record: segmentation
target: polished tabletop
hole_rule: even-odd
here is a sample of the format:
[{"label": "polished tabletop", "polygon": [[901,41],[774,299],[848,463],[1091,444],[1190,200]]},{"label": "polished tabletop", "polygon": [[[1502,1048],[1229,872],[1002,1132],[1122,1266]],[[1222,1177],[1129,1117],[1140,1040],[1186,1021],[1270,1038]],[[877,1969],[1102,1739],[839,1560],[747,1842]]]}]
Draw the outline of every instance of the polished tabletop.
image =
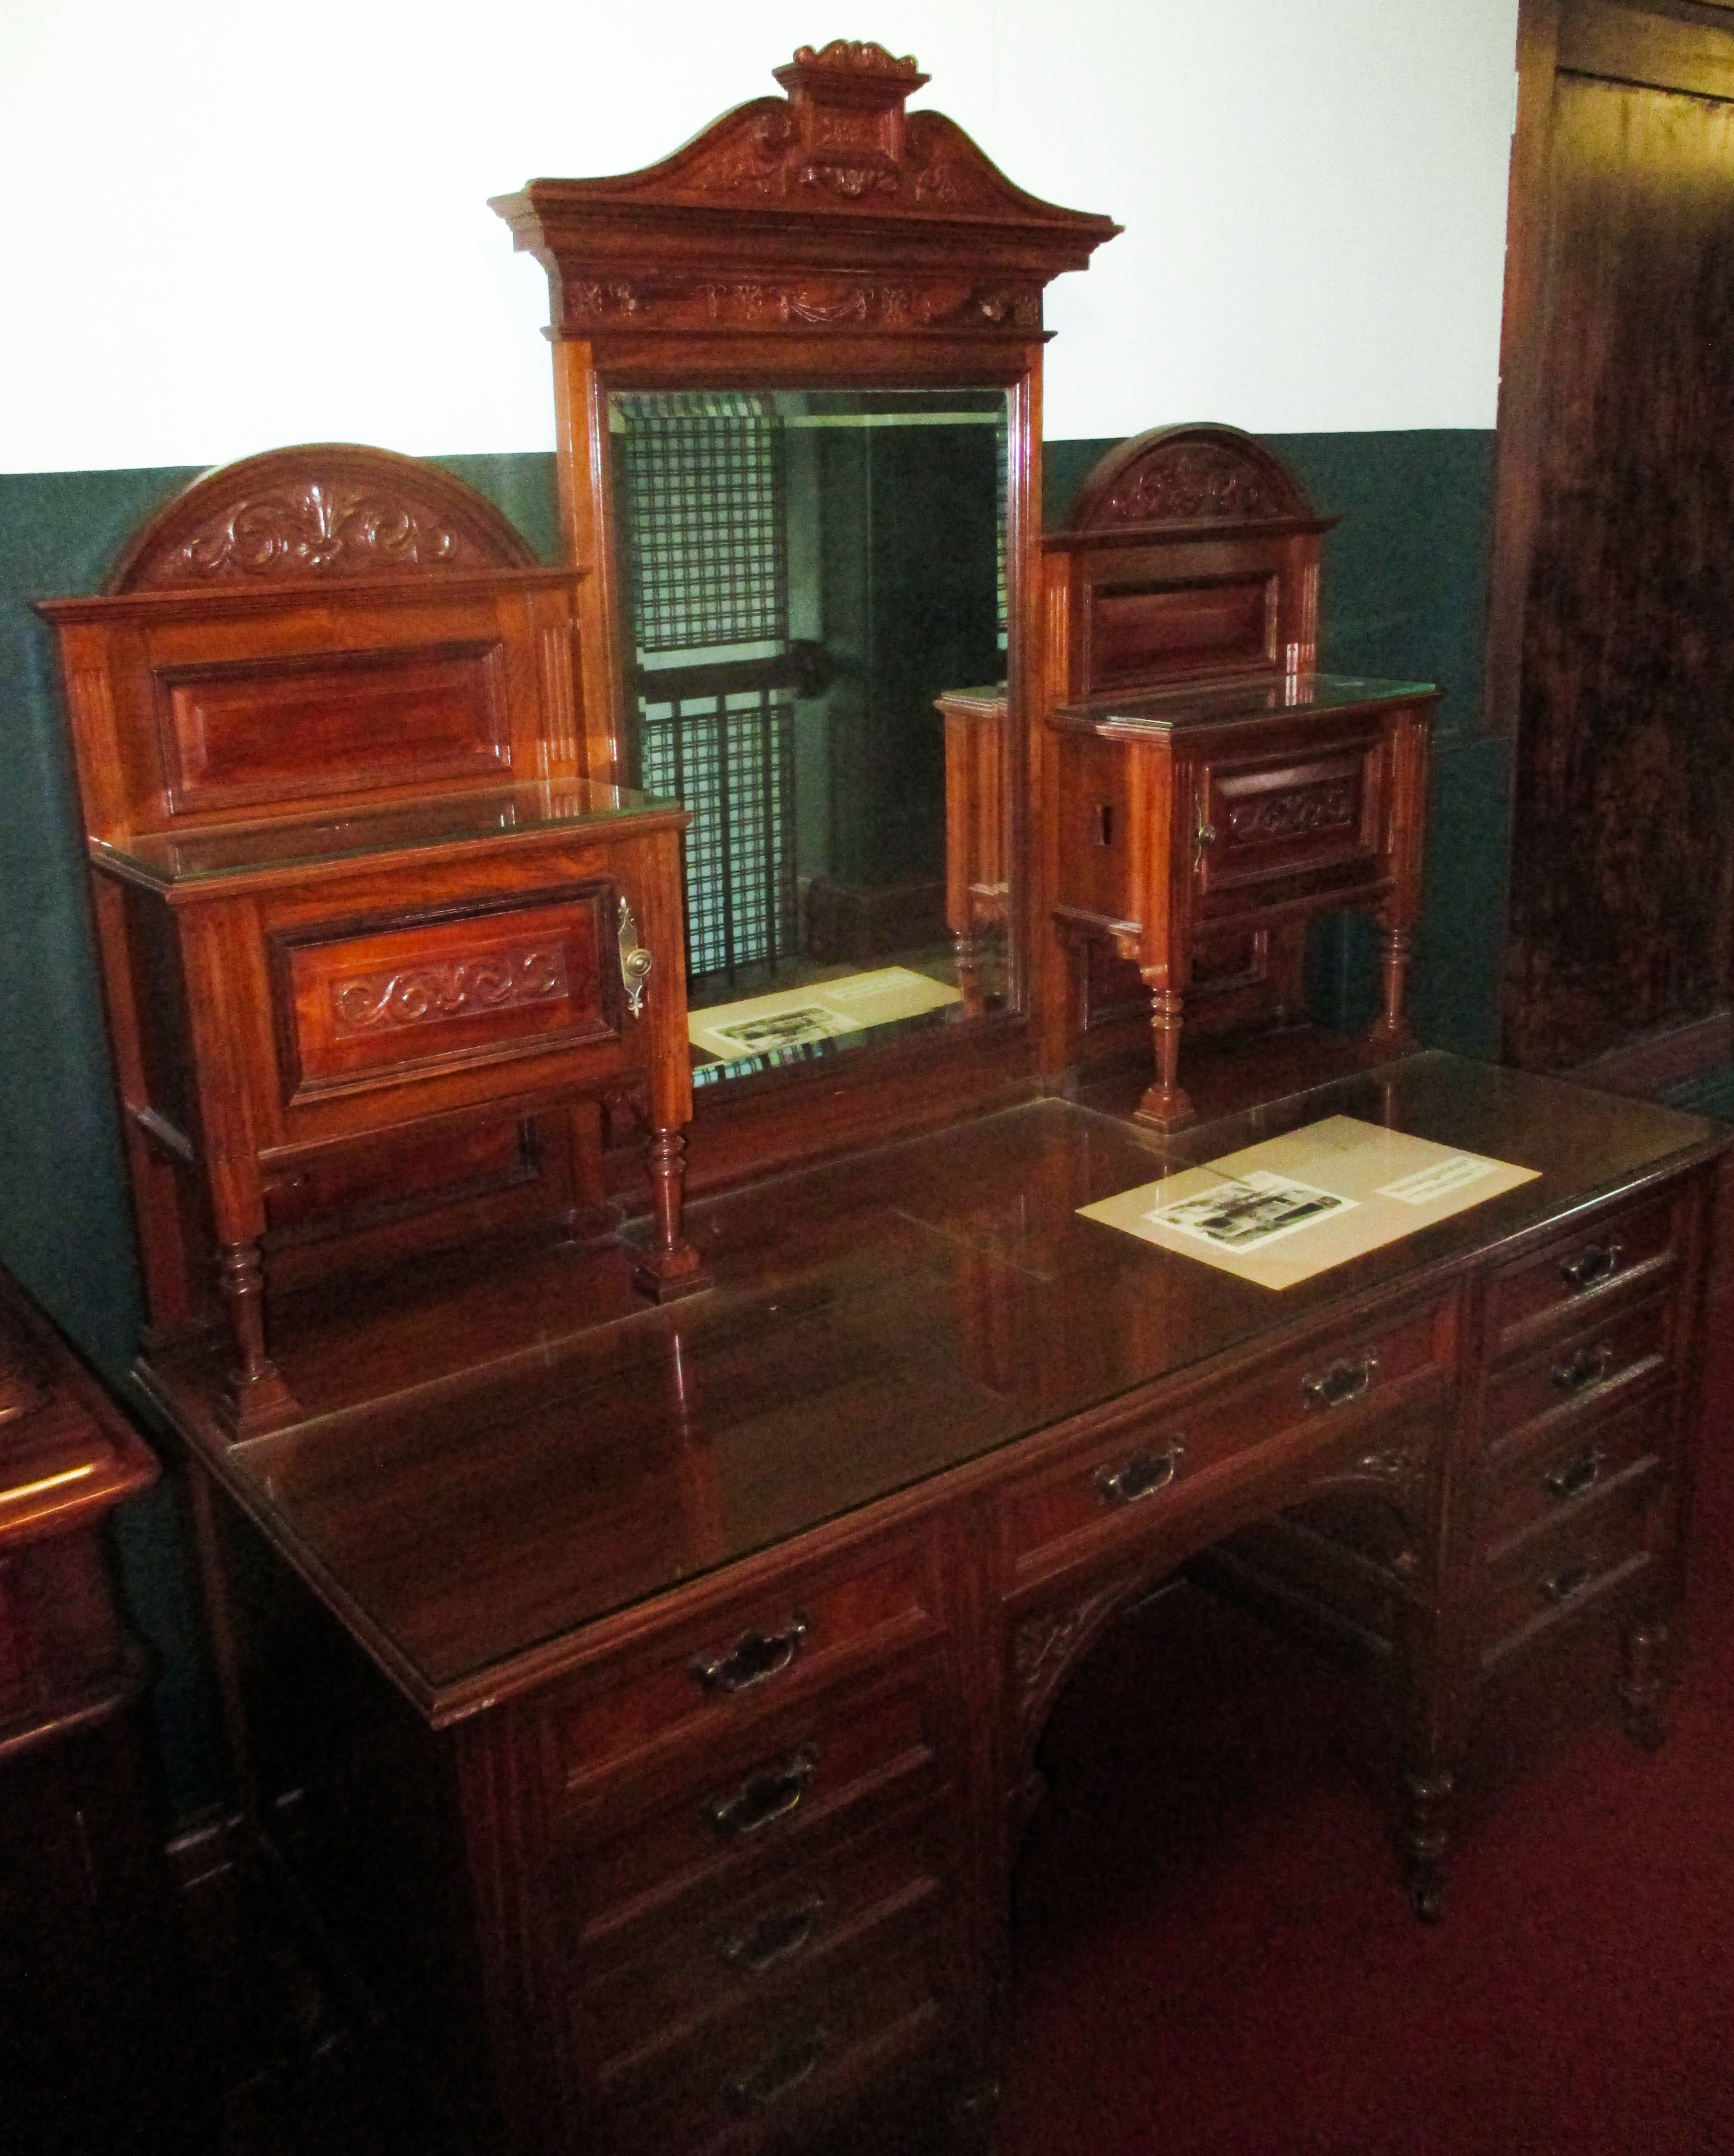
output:
[{"label": "polished tabletop", "polygon": [[[1062,1100],[1043,1100],[888,1148],[761,1183],[689,1208],[688,1224],[716,1280],[712,1291],[660,1309],[634,1304],[625,1255],[565,1250],[449,1269],[410,1311],[366,1312],[352,1296],[326,1325],[348,1330],[344,1369],[366,1348],[383,1395],[358,1407],[321,1389],[317,1353],[282,1331],[285,1370],[313,1410],[305,1424],[231,1447],[177,1397],[172,1369],[159,1394],[248,1508],[372,1630],[428,1705],[594,1620],[1161,1379],[1265,1341],[1365,1293],[1438,1276],[1617,1188],[1716,1151],[1724,1133],[1703,1118],[1437,1054],[1427,1054],[1166,1137]],[[1279,1292],[1078,1216],[1080,1206],[1331,1115],[1346,1115],[1537,1170],[1536,1179]]]}]

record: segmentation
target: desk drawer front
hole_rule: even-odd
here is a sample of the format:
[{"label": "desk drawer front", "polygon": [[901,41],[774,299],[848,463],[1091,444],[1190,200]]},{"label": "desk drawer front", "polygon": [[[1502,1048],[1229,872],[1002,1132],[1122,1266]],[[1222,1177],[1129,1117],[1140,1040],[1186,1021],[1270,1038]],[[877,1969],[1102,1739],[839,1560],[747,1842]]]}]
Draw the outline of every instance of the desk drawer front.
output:
[{"label": "desk drawer front", "polygon": [[1501,1371],[1488,1384],[1483,1442],[1493,1457],[1542,1430],[1562,1431],[1584,1424],[1609,1408],[1659,1380],[1674,1361],[1675,1305],[1664,1298],[1635,1306],[1616,1305],[1601,1325],[1575,1329],[1537,1353]]},{"label": "desk drawer front", "polygon": [[623,1764],[677,1747],[726,1741],[731,1731],[805,1698],[848,1667],[875,1664],[905,1645],[937,1636],[939,1599],[932,1554],[924,1544],[905,1545],[861,1557],[838,1573],[747,1599],[712,1615],[673,1628],[654,1644],[637,1666],[618,1681],[580,1679],[543,1710],[550,1776],[557,1804],[566,1804]]},{"label": "desk drawer front", "polygon": [[625,2156],[662,2149],[705,2150],[707,2156],[767,2144],[806,2146],[787,2138],[816,2129],[819,2118],[866,2082],[938,2042],[950,2025],[947,1979],[951,1922],[936,1926],[925,1908],[887,1924],[864,1948],[801,1980],[793,1976],[688,2035],[660,2046],[607,2072],[598,2092],[599,2147]]},{"label": "desk drawer front", "polygon": [[1613,1304],[1660,1282],[1673,1268],[1676,1260],[1675,1199],[1667,1195],[1611,1212],[1493,1276],[1489,1299],[1489,1340],[1495,1357],[1521,1350],[1526,1343],[1562,1328],[1594,1323]]},{"label": "desk drawer front", "polygon": [[1550,1430],[1506,1458],[1485,1476],[1478,1539],[1488,1562],[1497,1565],[1512,1552],[1519,1541],[1578,1514],[1607,1492],[1657,1471],[1666,1455],[1668,1400],[1652,1398],[1619,1414],[1599,1419],[1589,1426]]},{"label": "desk drawer front", "polygon": [[534,899],[474,904],[440,914],[335,921],[271,937],[276,1014],[286,1098],[290,1102],[364,1085],[428,1076],[497,1060],[613,1039],[619,1034],[619,996],[606,970],[612,885],[597,882],[536,895]]},{"label": "desk drawer front", "polygon": [[1315,1430],[1336,1433],[1398,1409],[1448,1376],[1453,1359],[1454,1304],[1436,1303],[1285,1356],[1260,1381],[1133,1416],[1101,1431],[1007,1497],[1002,1526],[1017,1573],[1034,1576],[1084,1546],[1138,1539],[1164,1505],[1213,1469],[1255,1448],[1274,1447]]},{"label": "desk drawer front", "polygon": [[722,1896],[704,1892],[618,1932],[588,1935],[573,2010],[582,2051],[605,2075],[645,2049],[707,2020],[805,1987],[834,1972],[840,1958],[858,1954],[892,1922],[913,1916],[926,1926],[941,1922],[953,1899],[956,1837],[950,1804],[942,1797],[912,1814],[905,1810],[841,1844],[762,1864],[749,1891]]},{"label": "desk drawer front", "polygon": [[1615,1594],[1632,1588],[1653,1570],[1665,1530],[1664,1504],[1665,1484],[1659,1471],[1644,1470],[1616,1482],[1577,1509],[1552,1532],[1523,1538],[1508,1547],[1490,1569],[1483,1626],[1483,1666],[1490,1670]]},{"label": "desk drawer front", "polygon": [[917,1666],[859,1691],[851,1689],[689,1749],[654,1773],[613,1783],[596,1804],[573,1816],[565,1831],[582,1906],[572,1912],[577,1930],[628,1922],[705,1882],[742,1882],[763,1852],[781,1849],[787,1861],[932,1793],[945,1778],[943,1706],[931,1672]]}]

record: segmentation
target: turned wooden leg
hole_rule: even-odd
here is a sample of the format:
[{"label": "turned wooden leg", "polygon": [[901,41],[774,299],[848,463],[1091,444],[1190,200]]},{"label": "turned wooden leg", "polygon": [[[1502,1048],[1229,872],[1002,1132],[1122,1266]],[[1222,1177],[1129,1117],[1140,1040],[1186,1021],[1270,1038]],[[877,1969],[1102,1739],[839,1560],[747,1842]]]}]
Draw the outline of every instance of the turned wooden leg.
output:
[{"label": "turned wooden leg", "polygon": [[1366,1037],[1373,1046],[1391,1050],[1406,1050],[1416,1045],[1414,1036],[1403,1010],[1412,939],[1407,928],[1383,927],[1383,1010]]},{"label": "turned wooden leg", "polygon": [[982,948],[980,937],[972,933],[958,932],[954,938],[956,973],[966,1017],[982,1016],[986,1009],[982,991]]},{"label": "turned wooden leg", "polygon": [[1416,1916],[1425,1922],[1437,1922],[1440,1911],[1444,1879],[1444,1856],[1448,1840],[1455,1779],[1449,1771],[1405,1772],[1402,1777],[1398,1842],[1409,1897]]},{"label": "turned wooden leg", "polygon": [[294,1420],[300,1409],[266,1348],[264,1316],[264,1277],[258,1241],[228,1244],[222,1247],[219,1278],[239,1363],[228,1375],[220,1405],[223,1418],[238,1437],[248,1437]]},{"label": "turned wooden leg", "polygon": [[1645,1750],[1654,1751],[1663,1743],[1665,1733],[1659,1712],[1662,1691],[1661,1661],[1668,1635],[1665,1624],[1654,1612],[1646,1612],[1630,1621],[1622,1633],[1622,1666],[1619,1691],[1624,1724],[1630,1738]]},{"label": "turned wooden leg", "polygon": [[1157,1082],[1146,1091],[1136,1111],[1136,1120],[1168,1128],[1192,1119],[1193,1111],[1188,1095],[1177,1085],[1177,1066],[1183,1009],[1183,997],[1168,989],[1153,989],[1152,1020],[1157,1072]]},{"label": "turned wooden leg", "polygon": [[678,1129],[659,1128],[654,1130],[647,1148],[647,1163],[653,1200],[655,1239],[653,1248],[642,1255],[634,1274],[634,1286],[661,1302],[711,1285],[696,1249],[685,1238],[681,1223],[686,1140]]}]

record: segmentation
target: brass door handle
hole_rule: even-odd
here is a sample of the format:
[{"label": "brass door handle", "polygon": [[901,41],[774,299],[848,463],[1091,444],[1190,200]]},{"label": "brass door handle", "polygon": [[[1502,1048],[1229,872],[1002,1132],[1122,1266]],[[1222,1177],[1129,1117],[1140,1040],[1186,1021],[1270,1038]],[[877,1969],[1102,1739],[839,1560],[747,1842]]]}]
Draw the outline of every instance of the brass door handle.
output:
[{"label": "brass door handle", "polygon": [[1378,1363],[1377,1353],[1369,1353],[1357,1360],[1338,1363],[1322,1373],[1306,1376],[1301,1381],[1300,1390],[1309,1404],[1330,1409],[1350,1404],[1362,1398],[1369,1389]]},{"label": "brass door handle", "polygon": [[690,1676],[707,1693],[735,1694],[762,1683],[787,1670],[796,1659],[808,1629],[807,1619],[797,1611],[781,1631],[770,1635],[753,1630],[742,1635],[726,1655],[697,1657],[688,1666]]},{"label": "brass door handle", "polygon": [[1184,1448],[1183,1440],[1177,1436],[1161,1454],[1142,1447],[1116,1471],[1104,1466],[1097,1469],[1092,1482],[1102,1502],[1111,1507],[1140,1502],[1167,1486],[1174,1479]]},{"label": "brass door handle", "polygon": [[623,895],[619,900],[617,929],[620,968],[629,1013],[635,1019],[643,1014],[646,983],[654,965],[653,953],[638,943],[638,928],[628,901]]},{"label": "brass door handle", "polygon": [[719,1835],[739,1837],[752,1834],[793,1812],[803,1799],[817,1765],[816,1754],[810,1747],[801,1747],[782,1766],[752,1776],[731,1795],[708,1799],[702,1808],[706,1822]]}]

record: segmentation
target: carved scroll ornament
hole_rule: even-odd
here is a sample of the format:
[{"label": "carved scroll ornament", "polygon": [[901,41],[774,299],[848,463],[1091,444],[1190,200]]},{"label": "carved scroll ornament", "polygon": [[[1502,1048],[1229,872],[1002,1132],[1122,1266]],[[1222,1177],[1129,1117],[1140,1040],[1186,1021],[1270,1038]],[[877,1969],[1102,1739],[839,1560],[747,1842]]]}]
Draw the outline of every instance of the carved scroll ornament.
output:
[{"label": "carved scroll ornament", "polygon": [[485,497],[436,466],[371,447],[333,443],[269,452],[205,474],[153,518],[122,557],[107,586],[110,593],[192,587],[346,579],[536,566],[536,557],[511,525]]},{"label": "carved scroll ornament", "polygon": [[479,958],[386,971],[334,981],[331,990],[335,1034],[341,1036],[481,1015],[566,998],[568,985],[564,956],[560,950],[538,945],[494,952]]}]

